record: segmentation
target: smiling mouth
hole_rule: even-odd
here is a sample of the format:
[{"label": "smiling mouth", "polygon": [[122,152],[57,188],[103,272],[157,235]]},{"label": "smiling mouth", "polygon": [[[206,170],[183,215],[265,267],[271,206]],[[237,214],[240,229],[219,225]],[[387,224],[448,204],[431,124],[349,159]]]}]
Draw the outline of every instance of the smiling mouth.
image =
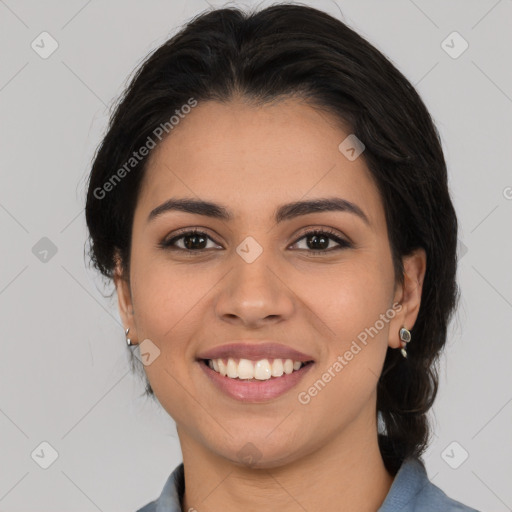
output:
[{"label": "smiling mouth", "polygon": [[279,359],[281,358],[268,359],[268,358],[255,361],[247,359],[229,358],[219,358],[215,359],[200,359],[200,362],[219,374],[229,379],[237,380],[262,381],[273,379],[278,379],[283,376],[291,374],[300,370],[304,367],[313,363],[313,361],[295,361],[291,359]]}]

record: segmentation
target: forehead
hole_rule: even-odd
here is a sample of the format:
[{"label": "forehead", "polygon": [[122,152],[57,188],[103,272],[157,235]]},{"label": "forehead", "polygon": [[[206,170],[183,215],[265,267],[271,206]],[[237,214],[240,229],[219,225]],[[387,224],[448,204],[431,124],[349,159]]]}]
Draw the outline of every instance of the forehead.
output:
[{"label": "forehead", "polygon": [[195,197],[228,205],[234,216],[250,216],[254,222],[260,215],[268,219],[277,205],[287,202],[335,195],[360,205],[374,227],[382,223],[384,213],[378,191],[362,157],[351,161],[340,151],[339,146],[350,133],[336,118],[297,99],[287,99],[271,104],[255,106],[241,100],[235,100],[225,103],[210,101],[200,103],[175,126],[169,136],[158,145],[150,155],[136,211],[146,216],[154,208],[171,197]]}]

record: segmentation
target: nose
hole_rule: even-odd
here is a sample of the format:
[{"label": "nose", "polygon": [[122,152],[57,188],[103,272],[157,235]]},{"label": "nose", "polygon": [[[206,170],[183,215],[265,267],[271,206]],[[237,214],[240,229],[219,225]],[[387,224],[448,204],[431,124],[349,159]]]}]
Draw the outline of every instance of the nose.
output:
[{"label": "nose", "polygon": [[240,327],[244,327],[252,329],[282,322],[291,317],[295,308],[295,300],[293,292],[287,283],[285,277],[276,264],[271,262],[265,251],[254,261],[249,263],[237,254],[233,255],[234,263],[231,272],[227,275],[221,288],[215,306],[216,314],[221,320]]}]

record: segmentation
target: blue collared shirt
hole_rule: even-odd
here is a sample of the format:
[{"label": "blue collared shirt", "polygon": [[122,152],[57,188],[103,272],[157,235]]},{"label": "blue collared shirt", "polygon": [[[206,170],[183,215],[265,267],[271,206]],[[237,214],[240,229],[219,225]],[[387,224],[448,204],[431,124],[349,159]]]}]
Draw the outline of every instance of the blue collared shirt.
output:
[{"label": "blue collared shirt", "polygon": [[[424,464],[419,458],[408,458],[402,464],[384,501],[377,512],[480,512],[476,510],[450,498],[439,488],[431,482],[428,478]],[[183,498],[184,482],[184,471],[183,462],[176,467],[167,480],[159,498],[147,504],[136,512],[182,512],[179,500]]]}]

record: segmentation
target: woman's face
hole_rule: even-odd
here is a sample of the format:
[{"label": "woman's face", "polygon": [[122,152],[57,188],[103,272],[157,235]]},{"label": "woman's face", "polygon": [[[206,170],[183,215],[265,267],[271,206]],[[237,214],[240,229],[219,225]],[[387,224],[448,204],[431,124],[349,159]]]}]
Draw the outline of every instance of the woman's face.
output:
[{"label": "woman's face", "polygon": [[[418,313],[421,276],[408,293],[395,283],[384,210],[380,197],[362,157],[356,158],[348,140],[340,151],[339,145],[351,134],[343,131],[334,119],[297,100],[288,100],[257,108],[238,100],[223,104],[215,102],[198,103],[151,155],[134,216],[129,290],[125,282],[117,279],[121,313],[133,339],[139,343],[148,363],[144,368],[157,399],[176,422],[182,443],[192,443],[204,451],[238,463],[250,460],[268,468],[307,455],[354,428],[371,429],[375,426],[376,387],[388,346],[399,347],[398,331],[403,325],[411,329]],[[257,365],[263,376],[280,368],[272,359],[286,359],[286,349],[298,350],[314,362],[299,371],[266,380],[231,379],[207,367],[198,357],[218,347],[242,342],[241,351],[233,351],[235,369],[240,359],[269,360]],[[170,209],[151,216],[152,211],[169,200],[186,199],[217,204],[229,214],[230,219],[205,214]],[[353,204],[355,209],[315,211],[311,207],[282,209],[285,205],[322,199],[342,200]],[[264,343],[283,344],[285,352],[250,352],[247,347],[262,348]],[[414,278],[423,272],[418,259],[408,265]],[[163,243],[194,229],[201,233],[183,236],[166,247]],[[216,384],[222,380],[228,392]],[[230,348],[223,355],[227,364]],[[322,234],[306,235],[315,229]]]}]

